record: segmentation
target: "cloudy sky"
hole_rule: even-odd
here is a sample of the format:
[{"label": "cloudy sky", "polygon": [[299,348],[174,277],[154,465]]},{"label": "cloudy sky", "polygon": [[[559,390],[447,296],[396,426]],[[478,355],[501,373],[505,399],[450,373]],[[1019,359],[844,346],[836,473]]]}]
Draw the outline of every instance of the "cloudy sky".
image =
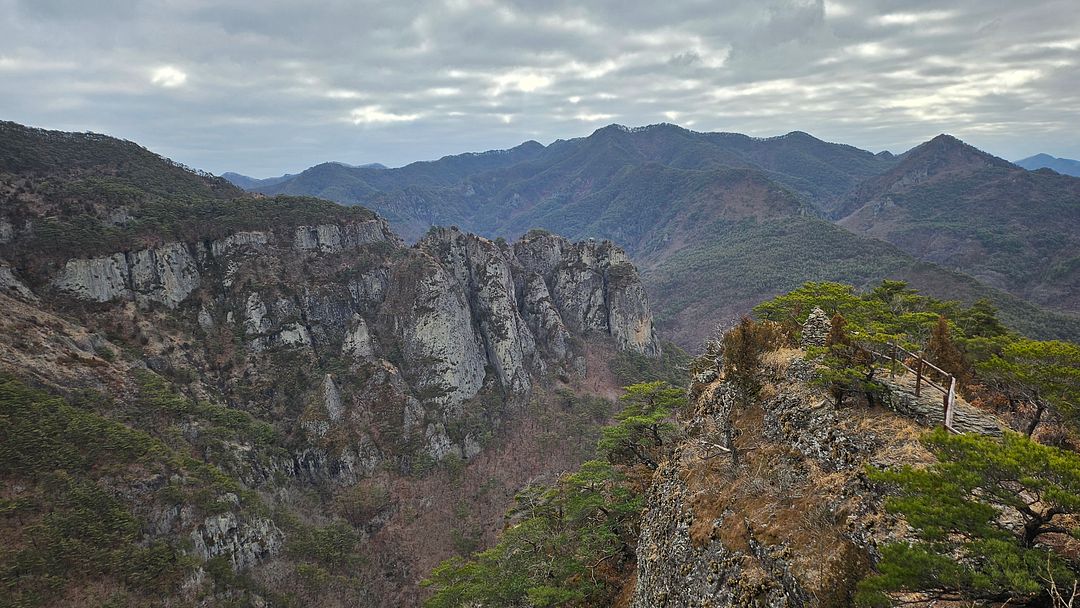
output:
[{"label": "cloudy sky", "polygon": [[612,121],[630,126],[670,121],[700,131],[735,131],[765,137],[795,130],[873,150],[901,151],[944,131],[1010,160],[1041,151],[1080,159],[1080,7],[1075,0],[886,1],[882,0],[614,0],[601,2],[501,0],[386,1],[183,0],[0,0],[0,118],[48,128],[96,131],[131,139],[181,162],[217,173],[232,170],[260,177],[295,171],[325,160],[396,165],[458,152],[508,147],[530,138],[543,142],[584,135]]}]

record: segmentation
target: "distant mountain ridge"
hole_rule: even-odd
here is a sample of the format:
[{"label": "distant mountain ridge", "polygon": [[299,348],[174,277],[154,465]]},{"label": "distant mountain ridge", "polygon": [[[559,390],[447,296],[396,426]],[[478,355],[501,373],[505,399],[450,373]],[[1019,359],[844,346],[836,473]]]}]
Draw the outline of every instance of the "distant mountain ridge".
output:
[{"label": "distant mountain ridge", "polygon": [[1044,168],[1048,168],[1062,174],[1076,177],[1080,177],[1080,160],[1055,157],[1045,153],[1041,153],[1030,157],[1015,161],[1015,164],[1024,168],[1032,171]]},{"label": "distant mountain ridge", "polygon": [[[731,133],[700,133],[669,124],[633,128],[610,124],[586,137],[556,141],[546,146],[530,141],[511,149],[459,155],[378,171],[323,164],[256,191],[268,194],[306,194],[369,207],[388,219],[406,239],[417,239],[433,225],[456,225],[489,237],[513,238],[536,227],[577,238],[610,238],[624,247],[641,267],[662,327],[685,346],[693,346],[707,331],[701,317],[723,320],[748,309],[750,304],[810,280],[838,280],[863,285],[888,277],[909,278],[925,291],[944,298],[992,297],[1016,326],[1043,336],[1052,326],[1071,327],[1072,320],[1048,316],[994,288],[1067,312],[1080,309],[1080,278],[1072,261],[1080,251],[1072,232],[1080,197],[1075,178],[1029,173],[945,134],[898,156],[823,141],[800,131],[766,139]],[[992,287],[981,285],[955,271],[971,274]],[[703,281],[711,284],[708,291],[695,287]]]},{"label": "distant mountain ridge", "polygon": [[1051,173],[1029,172],[944,134],[907,152],[895,168],[858,186],[849,198],[852,206],[841,215],[840,226],[890,242],[921,259],[964,272],[987,284],[1004,289],[1035,302],[1065,310],[1080,310],[1080,179]]},{"label": "distant mountain ridge", "polygon": [[[249,190],[254,190],[269,187],[295,177],[298,174],[286,174],[279,176],[264,178],[256,178],[233,172],[225,172],[220,176],[237,186]],[[336,161],[331,161],[325,164],[339,165],[343,167],[355,169],[387,169],[388,167],[380,163],[370,163],[358,165],[352,165],[347,163]]]}]

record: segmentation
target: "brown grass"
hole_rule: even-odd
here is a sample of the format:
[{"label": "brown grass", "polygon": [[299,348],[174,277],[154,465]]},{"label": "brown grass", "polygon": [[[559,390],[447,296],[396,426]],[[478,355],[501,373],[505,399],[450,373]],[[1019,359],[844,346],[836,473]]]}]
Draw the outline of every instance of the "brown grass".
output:
[{"label": "brown grass", "polygon": [[[716,540],[730,550],[748,553],[751,538],[773,546],[783,545],[789,552],[787,559],[803,586],[823,606],[849,606],[853,587],[869,568],[869,555],[847,537],[847,519],[854,512],[881,528],[889,526],[885,516],[871,509],[867,516],[863,496],[849,491],[862,472],[861,466],[839,471],[826,471],[816,461],[764,436],[764,409],[759,405],[734,411],[732,417],[739,463],[735,469],[729,455],[705,448],[684,449],[683,478],[687,484],[692,520],[689,531],[692,544],[701,548]],[[927,464],[934,459],[918,440],[926,429],[885,409],[842,409],[838,424],[849,435],[874,435],[879,446],[867,459],[879,463]],[[799,382],[763,388],[762,397],[767,399],[779,393],[801,393],[809,405],[822,397]],[[802,354],[794,348],[767,354],[766,366],[770,369],[783,371],[791,358]],[[714,398],[720,382],[704,389],[703,398]],[[753,572],[746,572],[739,586],[753,586]]]}]

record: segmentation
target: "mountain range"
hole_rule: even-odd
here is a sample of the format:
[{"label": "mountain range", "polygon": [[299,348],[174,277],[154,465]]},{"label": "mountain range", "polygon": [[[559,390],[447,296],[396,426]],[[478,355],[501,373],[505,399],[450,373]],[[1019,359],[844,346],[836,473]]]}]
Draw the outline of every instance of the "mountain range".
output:
[{"label": "mountain range", "polygon": [[659,341],[638,271],[612,242],[576,242],[538,231],[509,244],[442,227],[408,247],[376,213],[307,197],[249,195],[227,181],[177,165],[129,141],[91,134],[46,131],[0,121],[0,406],[0,538],[0,604],[24,606],[87,605],[412,606],[423,597],[417,583],[439,561],[492,543],[517,490],[555,477],[587,459],[628,370],[669,369],[681,362],[678,350]]},{"label": "mountain range", "polygon": [[1044,153],[1040,153],[1030,157],[1015,161],[1015,164],[1029,170],[1034,171],[1043,168],[1051,169],[1059,173],[1076,177],[1080,177],[1080,161],[1072,159],[1062,158],[1058,158]]},{"label": "mountain range", "polygon": [[[863,463],[873,454],[912,454],[918,430],[882,408],[828,407],[802,356],[786,349],[769,360],[763,409],[733,415],[733,391],[706,354],[692,362],[670,338],[690,347],[763,297],[810,280],[844,280],[863,286],[893,277],[953,299],[990,299],[1016,327],[1032,335],[1075,337],[1076,179],[1049,171],[1029,172],[943,135],[902,155],[874,154],[797,132],[770,140],[672,127],[606,127],[585,138],[447,158],[393,169],[326,163],[247,193],[227,180],[174,163],[136,144],[102,135],[46,131],[0,121],[0,429],[0,584],[11,605],[212,606],[415,606],[431,595],[420,580],[493,544],[501,530],[527,531],[544,519],[565,520],[557,486],[577,479],[572,504],[607,514],[596,493],[633,483],[643,506],[640,541],[619,550],[621,605],[648,606],[712,592],[717,554],[732,556],[725,572],[749,597],[761,595],[761,566],[798,577],[815,592],[849,594],[858,576],[820,577],[821,564],[843,574],[853,552],[820,550],[841,529],[830,524],[807,538],[802,510],[755,545],[713,537],[732,504],[711,475],[723,424],[742,424],[734,442],[759,474],[818,471],[797,486],[814,508],[834,512],[851,497],[868,498],[857,526],[877,527],[881,500],[865,492]],[[690,391],[655,383],[628,390],[694,397],[686,434],[654,425],[649,437],[680,446],[658,472],[602,482],[603,462],[586,463],[601,445],[637,445],[619,430],[653,422],[619,410],[618,387],[649,379],[685,383],[693,368]],[[793,486],[750,479],[754,506],[736,505],[738,515],[789,506]],[[803,602],[802,583],[767,592],[779,603]],[[542,552],[538,580],[550,580],[551,559]],[[936,302],[924,321],[957,308]],[[932,395],[923,410],[940,415],[940,400]],[[351,197],[348,207],[310,195]],[[905,443],[897,450],[878,441],[883,436]],[[572,548],[558,535],[542,541]],[[621,579],[636,562],[637,578]]]},{"label": "mountain range", "polygon": [[655,304],[659,329],[686,347],[695,346],[708,333],[700,319],[726,322],[762,299],[792,288],[806,280],[836,280],[866,285],[887,277],[902,279],[935,296],[967,301],[989,297],[1010,323],[1035,336],[1078,336],[1080,329],[1075,313],[1080,309],[1080,179],[1044,172],[1029,172],[944,134],[899,155],[869,152],[851,146],[826,142],[800,131],[765,139],[730,133],[699,133],[668,124],[634,128],[612,125],[581,138],[557,141],[545,146],[531,140],[511,149],[458,155],[393,169],[353,168],[330,162],[253,190],[264,193],[314,196],[348,204],[362,204],[385,217],[407,239],[416,240],[433,225],[455,225],[488,237],[513,238],[537,227],[575,238],[610,239],[624,247],[638,265]]}]

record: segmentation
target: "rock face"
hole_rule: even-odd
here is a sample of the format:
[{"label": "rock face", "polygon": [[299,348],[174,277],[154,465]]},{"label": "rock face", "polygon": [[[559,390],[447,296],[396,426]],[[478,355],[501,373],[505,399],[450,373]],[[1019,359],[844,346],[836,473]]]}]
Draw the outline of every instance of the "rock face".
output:
[{"label": "rock face", "polygon": [[[750,406],[736,405],[735,390],[721,379],[695,384],[691,390],[695,398],[686,439],[658,469],[648,490],[637,551],[637,574],[631,606],[635,608],[770,606],[850,606],[855,586],[877,556],[880,544],[905,538],[907,527],[885,512],[882,498],[862,475],[865,465],[891,466],[929,462],[932,458],[918,442],[920,420],[879,410],[834,407],[820,388],[808,384],[814,368],[799,355],[782,361],[774,359],[762,376],[766,384],[758,401]],[[735,458],[716,446],[734,447]]]},{"label": "rock face", "polygon": [[241,570],[255,565],[263,559],[279,552],[284,541],[284,534],[268,519],[260,517],[249,521],[239,517],[234,513],[230,511],[208,517],[190,535],[193,552],[204,560],[222,555],[227,557],[234,569]]},{"label": "rock face", "polygon": [[[49,283],[62,294],[96,302],[129,301],[148,305],[155,302],[184,315],[191,308],[192,322],[207,333],[232,327],[253,357],[291,350],[337,358],[386,380],[386,398],[374,407],[399,422],[401,435],[420,437],[421,451],[437,460],[453,452],[468,458],[480,449],[472,432],[452,433],[447,429],[462,428],[463,405],[487,390],[513,403],[523,403],[536,382],[557,368],[574,378],[586,373],[581,339],[611,339],[617,348],[651,356],[660,353],[646,296],[636,271],[623,252],[609,242],[574,243],[547,233],[533,233],[512,247],[453,229],[434,229],[418,245],[407,249],[381,219],[234,233],[216,240],[190,243],[173,242],[142,250],[68,261]],[[368,423],[347,414],[364,398],[328,377],[324,397],[327,412],[312,415],[303,426],[315,438],[330,437],[336,427],[355,428]],[[308,452],[301,470],[326,461],[328,469],[351,472],[350,457]],[[376,459],[385,449],[371,449],[372,435],[353,432],[356,449]]]},{"label": "rock face", "polygon": [[623,348],[647,355],[658,355],[659,348],[653,329],[652,317],[643,288],[635,269],[624,252],[609,241],[572,243],[560,237],[534,231],[513,245],[514,258],[525,273],[524,281],[533,275],[542,279],[553,303],[568,328],[580,332],[599,332],[612,335]]},{"label": "rock face", "polygon": [[33,293],[14,273],[10,267],[0,263],[0,293],[11,295],[27,300],[33,301],[37,299]]}]

